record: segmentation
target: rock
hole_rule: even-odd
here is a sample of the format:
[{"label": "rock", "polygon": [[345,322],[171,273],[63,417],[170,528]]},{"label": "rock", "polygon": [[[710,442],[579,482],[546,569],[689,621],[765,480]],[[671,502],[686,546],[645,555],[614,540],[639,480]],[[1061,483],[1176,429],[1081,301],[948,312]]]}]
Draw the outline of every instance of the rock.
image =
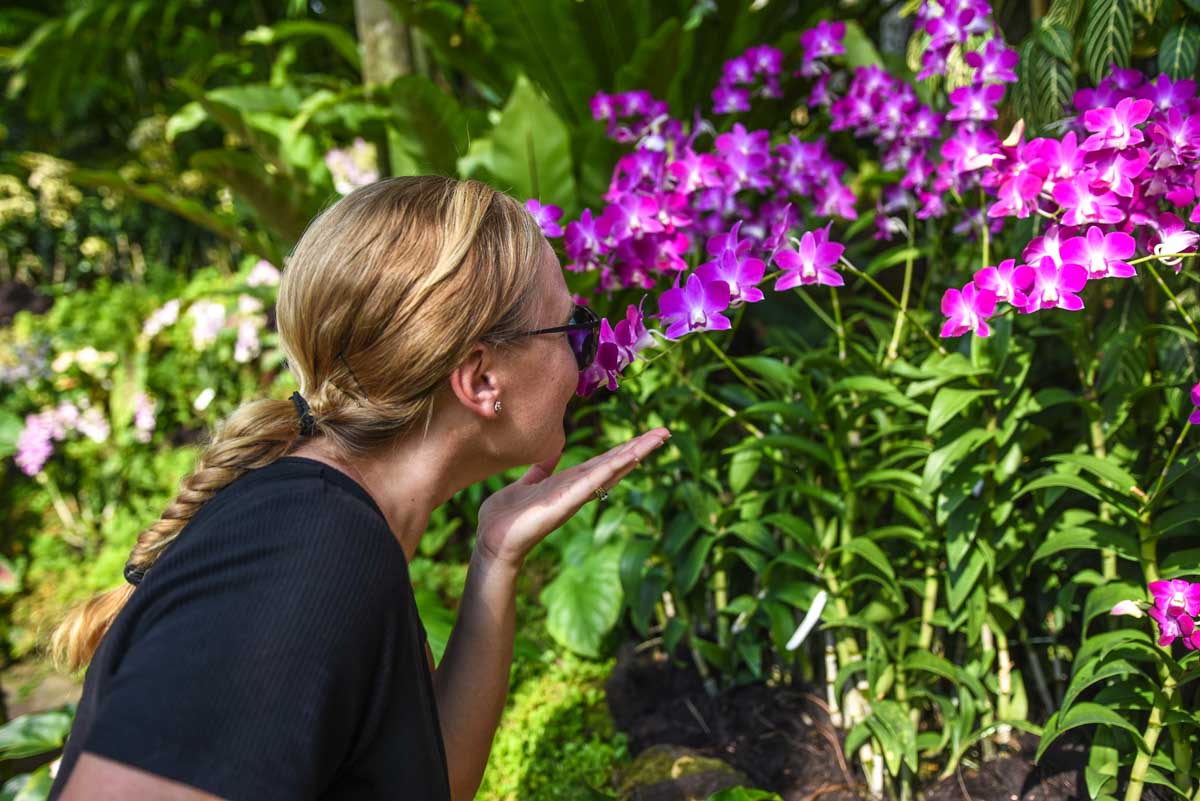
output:
[{"label": "rock", "polygon": [[712,794],[726,788],[749,785],[750,781],[746,776],[721,760],[703,755],[687,747],[665,744],[657,744],[646,748],[618,777],[618,801],[705,801]]}]

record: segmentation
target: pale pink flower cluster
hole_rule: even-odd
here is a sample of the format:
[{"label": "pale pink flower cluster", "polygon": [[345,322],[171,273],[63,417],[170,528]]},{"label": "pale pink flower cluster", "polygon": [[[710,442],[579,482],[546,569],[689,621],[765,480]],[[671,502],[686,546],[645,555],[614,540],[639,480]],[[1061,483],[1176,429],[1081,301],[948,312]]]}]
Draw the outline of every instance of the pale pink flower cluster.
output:
[{"label": "pale pink flower cluster", "polygon": [[135,439],[142,444],[149,443],[156,426],[156,416],[157,402],[144,392],[139,392],[134,399],[134,419]]},{"label": "pale pink flower cluster", "polygon": [[40,472],[54,451],[53,442],[64,440],[69,432],[76,431],[97,442],[106,441],[111,432],[111,427],[99,407],[89,407],[82,410],[71,401],[63,401],[57,407],[45,409],[38,413],[27,415],[24,427],[18,436],[15,460],[19,468],[27,475],[33,476]]},{"label": "pale pink flower cluster", "polygon": [[146,320],[143,327],[143,334],[150,337],[155,336],[166,327],[172,325],[178,320],[180,308],[180,300],[174,298],[152,313]]},{"label": "pale pink flower cluster", "polygon": [[377,164],[376,149],[374,145],[367,142],[361,137],[357,137],[349,148],[341,149],[332,149],[325,154],[324,160],[331,173],[336,191],[342,195],[348,194],[355,189],[379,181],[380,175]]}]

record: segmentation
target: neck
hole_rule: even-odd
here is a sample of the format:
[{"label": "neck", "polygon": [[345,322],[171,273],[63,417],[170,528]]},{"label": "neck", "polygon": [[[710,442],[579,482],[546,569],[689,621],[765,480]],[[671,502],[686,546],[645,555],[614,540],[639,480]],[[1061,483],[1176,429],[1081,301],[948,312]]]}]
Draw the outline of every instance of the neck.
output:
[{"label": "neck", "polygon": [[501,466],[491,466],[479,447],[470,447],[473,437],[469,433],[444,430],[435,432],[432,425],[426,437],[417,431],[401,439],[393,446],[376,455],[350,460],[341,458],[322,437],[305,443],[290,454],[324,462],[347,474],[365,489],[382,511],[393,534],[401,545],[408,563],[412,562],[433,510],[453,497],[458,491],[499,471]]}]

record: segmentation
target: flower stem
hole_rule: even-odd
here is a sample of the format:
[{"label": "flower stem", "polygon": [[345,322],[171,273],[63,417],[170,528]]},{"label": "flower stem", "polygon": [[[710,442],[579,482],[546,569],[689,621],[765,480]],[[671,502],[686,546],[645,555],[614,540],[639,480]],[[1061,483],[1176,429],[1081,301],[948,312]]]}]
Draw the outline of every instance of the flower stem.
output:
[{"label": "flower stem", "polygon": [[830,286],[830,292],[836,325],[835,330],[838,342],[838,353],[839,361],[845,362],[846,357],[846,344],[845,331],[842,318],[838,296],[836,290]]},{"label": "flower stem", "polygon": [[686,376],[676,360],[668,358],[668,362],[679,379],[700,398],[734,420],[757,438],[761,439],[765,436],[762,431],[752,424],[740,418],[736,410],[711,395],[701,388],[697,386]]},{"label": "flower stem", "polygon": [[1191,422],[1187,421],[1176,440],[1165,464],[1163,468],[1153,491],[1145,502],[1143,509],[1149,510],[1153,504],[1157,499],[1166,477],[1184,439],[1191,427]]},{"label": "flower stem", "polygon": [[891,339],[885,357],[885,364],[895,360],[898,356],[898,348],[903,332],[903,327],[906,316],[905,312],[909,303],[914,261],[912,250],[914,246],[914,235],[913,231],[914,223],[912,209],[908,211],[908,238],[909,254],[906,259],[904,276],[900,299]]},{"label": "flower stem", "polygon": [[907,309],[887,290],[883,287],[871,276],[843,257],[841,263],[864,280],[876,290],[922,333],[941,355],[947,355],[945,348],[924,327],[912,320]]},{"label": "flower stem", "polygon": [[1175,309],[1183,318],[1195,336],[1200,340],[1200,329],[1193,320],[1191,316],[1180,303],[1177,297],[1163,280],[1151,262],[1147,262],[1146,266],[1155,280],[1170,300]]},{"label": "flower stem", "polygon": [[733,374],[754,393],[758,394],[762,392],[762,387],[746,376],[732,361],[725,352],[716,346],[707,335],[700,338],[718,357]]}]

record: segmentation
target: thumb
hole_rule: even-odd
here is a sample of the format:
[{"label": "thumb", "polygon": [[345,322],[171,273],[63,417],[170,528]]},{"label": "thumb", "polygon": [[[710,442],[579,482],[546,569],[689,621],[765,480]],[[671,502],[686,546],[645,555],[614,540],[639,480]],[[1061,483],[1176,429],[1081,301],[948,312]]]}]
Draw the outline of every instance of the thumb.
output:
[{"label": "thumb", "polygon": [[529,485],[539,483],[553,473],[562,456],[561,450],[557,455],[548,459],[533,465],[517,482],[518,484]]}]

